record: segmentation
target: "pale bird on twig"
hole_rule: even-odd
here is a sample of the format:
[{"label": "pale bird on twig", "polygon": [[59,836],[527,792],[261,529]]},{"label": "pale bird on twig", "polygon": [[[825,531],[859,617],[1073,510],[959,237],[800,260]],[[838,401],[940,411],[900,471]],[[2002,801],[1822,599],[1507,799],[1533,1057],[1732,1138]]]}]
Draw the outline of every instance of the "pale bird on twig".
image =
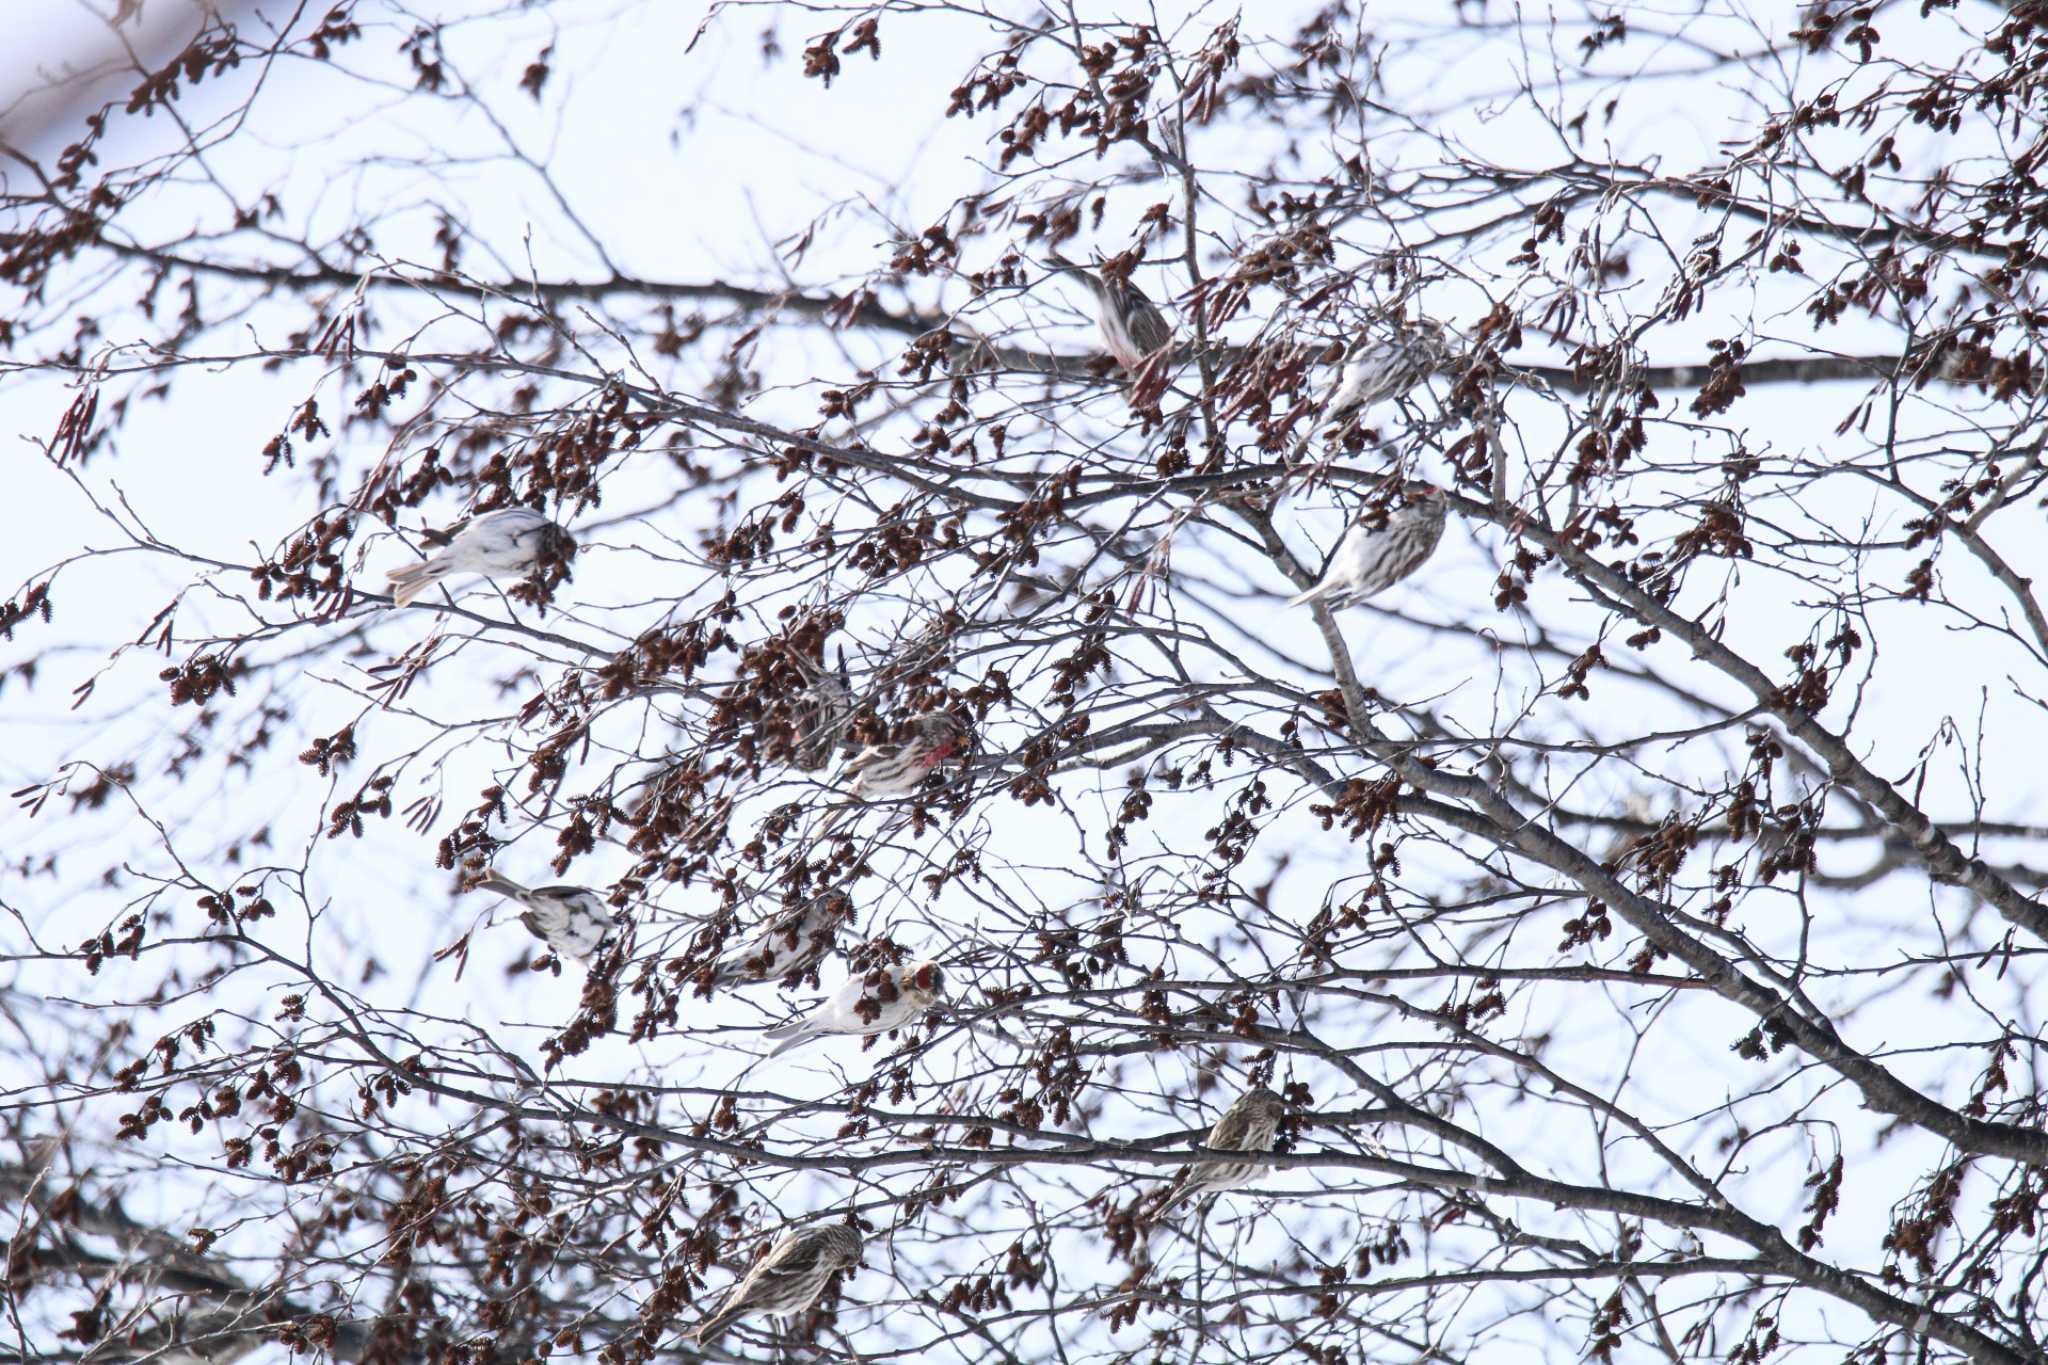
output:
[{"label": "pale bird on twig", "polygon": [[902,742],[890,741],[868,746],[848,761],[841,776],[850,777],[849,795],[863,801],[907,795],[917,790],[937,767],[960,752],[966,746],[967,731],[960,721],[949,713],[937,712],[919,716],[912,724],[911,736]]},{"label": "pale bird on twig", "polygon": [[395,607],[406,606],[439,582],[455,574],[523,575],[538,563],[549,560],[564,563],[578,550],[573,536],[542,513],[526,507],[510,507],[465,519],[443,531],[427,531],[422,538],[440,551],[423,562],[386,571]]},{"label": "pale bird on twig", "polygon": [[822,838],[850,811],[869,802],[906,796],[918,791],[937,768],[967,749],[970,739],[969,728],[948,712],[922,714],[912,722],[909,737],[900,741],[886,741],[865,747],[846,763],[839,776],[849,780],[847,799],[827,810],[818,832]]},{"label": "pale bird on twig", "polygon": [[845,892],[834,888],[776,912],[736,948],[724,955],[713,970],[709,984],[722,987],[785,979],[812,969],[834,948],[839,931],[854,917],[854,905]]},{"label": "pale bird on twig", "polygon": [[1324,431],[1340,427],[1377,403],[1404,396],[1440,368],[1448,353],[1442,327],[1432,321],[1415,324],[1397,324],[1389,331],[1368,334],[1353,342],[1342,369],[1322,395],[1319,420]]},{"label": "pale bird on twig", "polygon": [[817,1038],[829,1035],[872,1036],[914,1023],[945,995],[944,971],[936,962],[924,961],[849,978],[815,1009],[797,1019],[766,1029],[763,1036],[779,1043],[768,1055],[773,1057]]},{"label": "pale bird on twig", "polygon": [[483,873],[474,888],[494,892],[525,906],[519,921],[558,956],[587,964],[620,922],[620,916],[614,913],[600,894],[591,888],[569,884],[529,888],[493,869]]}]

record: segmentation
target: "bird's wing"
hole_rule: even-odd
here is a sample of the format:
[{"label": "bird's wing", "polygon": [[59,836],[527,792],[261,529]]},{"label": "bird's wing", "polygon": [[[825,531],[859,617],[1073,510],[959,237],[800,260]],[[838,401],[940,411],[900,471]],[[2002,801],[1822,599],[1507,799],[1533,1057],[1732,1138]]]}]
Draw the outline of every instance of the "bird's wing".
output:
[{"label": "bird's wing", "polygon": [[426,528],[421,531],[421,540],[431,547],[446,547],[473,522],[475,518],[465,517],[442,529]]},{"label": "bird's wing", "polygon": [[1244,1100],[1240,1099],[1219,1118],[1208,1134],[1205,1145],[1213,1149],[1224,1150],[1239,1150],[1243,1148],[1250,1134],[1251,1118]]},{"label": "bird's wing", "polygon": [[802,1016],[764,1030],[762,1036],[773,1039],[786,1039],[785,1048],[821,1032],[840,1031],[838,1022],[842,1017],[853,1018],[852,1005],[858,1000],[862,987],[861,978],[855,977],[841,985],[824,1001]]},{"label": "bird's wing", "polygon": [[814,1015],[820,1028],[836,1031],[850,1031],[867,1027],[856,1007],[868,991],[864,976],[854,976],[838,987]]},{"label": "bird's wing", "polygon": [[783,1280],[811,1275],[819,1269],[828,1238],[818,1230],[810,1234],[794,1233],[785,1235],[765,1257],[758,1269],[761,1279]]}]

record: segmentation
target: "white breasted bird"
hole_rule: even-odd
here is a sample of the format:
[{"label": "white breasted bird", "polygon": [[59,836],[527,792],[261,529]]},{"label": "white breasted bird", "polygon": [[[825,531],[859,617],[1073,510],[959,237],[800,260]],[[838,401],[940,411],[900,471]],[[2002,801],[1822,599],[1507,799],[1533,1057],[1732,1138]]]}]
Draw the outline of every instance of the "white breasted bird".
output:
[{"label": "white breasted bird", "polygon": [[578,549],[574,537],[544,514],[528,507],[507,507],[465,519],[442,531],[427,531],[423,538],[439,552],[420,563],[387,571],[394,606],[406,606],[436,584],[455,574],[476,573],[491,577],[524,574],[545,559],[565,564]]},{"label": "white breasted bird", "polygon": [[815,1009],[797,1019],[766,1029],[763,1036],[779,1043],[769,1056],[778,1055],[814,1039],[829,1035],[873,1036],[913,1023],[945,995],[944,971],[936,962],[924,961],[897,967],[890,967],[849,978]]},{"label": "white breasted bird", "polygon": [[1287,600],[1288,607],[1321,601],[1334,610],[1361,603],[1412,575],[1426,562],[1441,540],[1446,520],[1446,504],[1443,489],[1417,481],[1406,486],[1407,503],[1387,513],[1383,524],[1374,528],[1364,517],[1350,526],[1314,585]]},{"label": "white breasted bird", "polygon": [[494,892],[523,905],[520,922],[558,956],[587,964],[620,923],[620,915],[614,913],[600,893],[586,886],[560,885],[529,888],[493,869],[483,873],[474,888]]},{"label": "white breasted bird", "polygon": [[849,794],[857,800],[866,801],[907,795],[917,790],[934,769],[966,748],[968,735],[964,724],[947,712],[932,712],[915,718],[908,739],[869,745],[847,762],[841,775],[850,779]]},{"label": "white breasted bird", "polygon": [[718,960],[708,983],[716,988],[788,979],[812,969],[831,951],[842,928],[854,918],[854,904],[845,891],[833,888],[772,914],[742,942]]},{"label": "white breasted bird", "polygon": [[1379,402],[1402,397],[1426,380],[1445,360],[1447,349],[1442,327],[1432,322],[1394,325],[1390,330],[1369,333],[1352,342],[1341,370],[1322,395],[1318,419],[1325,430],[1338,428]]}]

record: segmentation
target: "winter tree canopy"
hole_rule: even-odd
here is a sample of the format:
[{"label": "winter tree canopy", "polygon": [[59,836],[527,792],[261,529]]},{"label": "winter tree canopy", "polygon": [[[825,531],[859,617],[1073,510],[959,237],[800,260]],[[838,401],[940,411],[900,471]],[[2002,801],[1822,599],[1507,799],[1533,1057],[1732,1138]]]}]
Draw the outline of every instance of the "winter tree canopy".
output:
[{"label": "winter tree canopy", "polygon": [[1045,0],[522,0],[95,0],[67,18],[111,56],[43,61],[0,117],[0,398],[10,449],[0,568],[0,816],[7,1360],[190,1362],[853,1361],[975,1364],[2044,1361],[2048,814],[2047,6],[2042,0],[1779,4]]}]

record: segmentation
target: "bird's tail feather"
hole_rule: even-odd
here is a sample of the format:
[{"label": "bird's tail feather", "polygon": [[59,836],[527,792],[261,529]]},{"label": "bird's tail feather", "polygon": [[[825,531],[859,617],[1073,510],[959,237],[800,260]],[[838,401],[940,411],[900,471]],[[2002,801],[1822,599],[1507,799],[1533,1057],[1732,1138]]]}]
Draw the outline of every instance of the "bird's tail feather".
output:
[{"label": "bird's tail feather", "polygon": [[387,577],[390,583],[394,606],[402,607],[408,605],[449,573],[446,562],[437,558],[387,571]]},{"label": "bird's tail feather", "polygon": [[1329,585],[1319,583],[1291,597],[1283,605],[1287,607],[1293,607],[1324,599],[1330,595],[1333,590]]},{"label": "bird's tail feather", "polygon": [[476,884],[476,889],[489,891],[515,899],[522,899],[529,889],[494,869],[488,869],[480,878]]},{"label": "bird's tail feather", "polygon": [[739,1318],[740,1314],[730,1309],[715,1314],[706,1320],[695,1329],[693,1337],[700,1345],[708,1343],[721,1335]]},{"label": "bird's tail feather", "polygon": [[817,1035],[801,1021],[793,1024],[777,1026],[764,1032],[764,1037],[782,1039],[768,1055],[772,1057],[780,1055],[809,1041]]},{"label": "bird's tail feather", "polygon": [[821,840],[827,837],[836,826],[858,802],[854,800],[840,800],[830,807],[824,812],[819,824],[815,838]]}]

